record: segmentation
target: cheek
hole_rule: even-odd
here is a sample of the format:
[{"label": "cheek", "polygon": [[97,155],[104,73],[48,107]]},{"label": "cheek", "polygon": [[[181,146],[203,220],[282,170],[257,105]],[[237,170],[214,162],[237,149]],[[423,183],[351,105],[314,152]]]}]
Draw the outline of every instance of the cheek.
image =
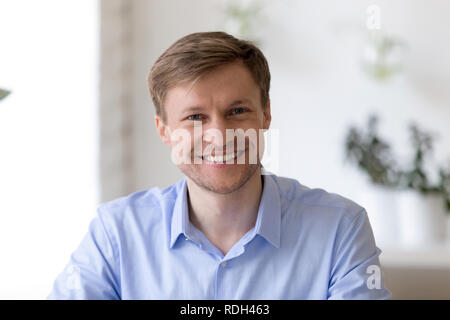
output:
[{"label": "cheek", "polygon": [[262,112],[259,114],[260,113],[252,115],[252,117],[242,122],[242,126],[244,126],[247,128],[251,128],[256,129],[263,128],[264,122],[264,116]]},{"label": "cheek", "polygon": [[171,157],[174,164],[178,165],[182,164],[186,164],[190,162],[192,158],[192,144],[193,146],[192,137],[192,132],[186,128],[180,127],[176,127],[178,128],[172,130],[168,139],[170,139],[171,153]]}]

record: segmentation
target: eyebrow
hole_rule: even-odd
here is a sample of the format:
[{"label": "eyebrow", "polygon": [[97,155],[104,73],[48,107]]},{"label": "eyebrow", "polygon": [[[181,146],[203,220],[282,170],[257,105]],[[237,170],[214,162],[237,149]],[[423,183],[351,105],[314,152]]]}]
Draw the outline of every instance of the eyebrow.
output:
[{"label": "eyebrow", "polygon": [[185,114],[194,112],[203,111],[204,108],[200,106],[191,106],[189,107],[185,109],[184,109],[182,113]]},{"label": "eyebrow", "polygon": [[[204,107],[199,105],[195,105],[193,106],[187,107],[187,108],[183,110],[183,114],[187,114],[187,113],[203,111],[204,109]],[[229,104],[228,108],[231,107],[233,107],[242,104],[248,104],[252,105],[252,103],[250,99],[249,99],[243,98],[245,99],[239,99],[234,101],[230,104]]]},{"label": "eyebrow", "polygon": [[233,107],[237,105],[244,104],[248,104],[252,105],[252,101],[249,99],[239,99],[241,100],[237,100],[230,104],[229,107]]}]

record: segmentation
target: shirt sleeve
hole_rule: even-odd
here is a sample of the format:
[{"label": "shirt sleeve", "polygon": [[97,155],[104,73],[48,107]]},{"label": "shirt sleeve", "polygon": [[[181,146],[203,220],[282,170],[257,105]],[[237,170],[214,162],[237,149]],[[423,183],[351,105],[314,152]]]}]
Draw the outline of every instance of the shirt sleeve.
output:
[{"label": "shirt sleeve", "polygon": [[103,300],[120,299],[120,291],[116,275],[118,274],[117,263],[114,253],[114,249],[107,234],[102,220],[99,213],[90,223],[88,231],[82,240],[80,245],[72,254],[68,263],[63,271],[59,274],[54,282],[52,290],[47,297],[48,300],[65,299],[63,300],[82,299]]},{"label": "shirt sleeve", "polygon": [[382,271],[379,260],[380,249],[376,247],[375,241],[368,217],[364,208],[350,223],[346,220],[340,224],[335,243],[333,263],[331,271],[328,295],[328,299],[357,299],[361,300],[372,299],[392,299],[391,293],[385,286]]}]

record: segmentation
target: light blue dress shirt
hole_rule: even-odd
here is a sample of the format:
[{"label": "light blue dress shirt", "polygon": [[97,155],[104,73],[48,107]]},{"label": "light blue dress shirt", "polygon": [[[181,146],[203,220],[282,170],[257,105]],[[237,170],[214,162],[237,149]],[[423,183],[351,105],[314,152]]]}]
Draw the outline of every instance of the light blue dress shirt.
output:
[{"label": "light blue dress shirt", "polygon": [[391,293],[385,287],[378,256],[382,252],[377,248],[365,209],[352,201],[321,189],[310,189],[293,179],[272,175],[263,175],[263,190],[256,223],[229,251],[225,256],[189,220],[186,177],[165,189],[155,188],[137,192],[100,205],[96,216],[91,222],[87,233],[79,246],[72,254],[64,271],[58,275],[47,299],[391,299]]}]

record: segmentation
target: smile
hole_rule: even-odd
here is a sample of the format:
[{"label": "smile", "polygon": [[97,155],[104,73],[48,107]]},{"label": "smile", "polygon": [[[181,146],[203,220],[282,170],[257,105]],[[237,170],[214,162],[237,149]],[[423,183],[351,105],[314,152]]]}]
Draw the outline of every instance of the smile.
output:
[{"label": "smile", "polygon": [[238,157],[244,153],[245,151],[246,150],[241,150],[241,151],[230,154],[224,155],[226,156],[221,155],[213,156],[202,156],[202,159],[207,161],[208,162],[221,163],[225,162],[225,163]]}]

